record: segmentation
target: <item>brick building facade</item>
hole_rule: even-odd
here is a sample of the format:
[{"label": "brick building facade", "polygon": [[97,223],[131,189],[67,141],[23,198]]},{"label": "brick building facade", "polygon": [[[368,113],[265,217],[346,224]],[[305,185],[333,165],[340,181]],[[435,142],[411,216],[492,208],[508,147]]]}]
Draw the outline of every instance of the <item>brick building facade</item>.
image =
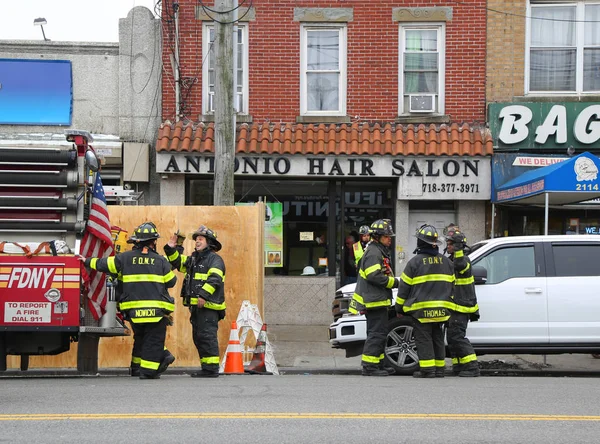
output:
[{"label": "brick building facade", "polygon": [[[587,151],[600,155],[600,131],[594,131],[600,117],[600,31],[597,25],[600,18],[600,5],[595,1],[573,0],[554,2],[535,0],[488,0],[487,5],[487,57],[486,80],[487,120],[494,140],[494,158],[493,183],[498,187],[535,167],[530,165],[547,165]],[[544,234],[546,228],[550,234],[583,233],[600,225],[600,212],[592,201],[568,207],[552,206],[549,211],[549,223],[545,226],[544,208],[513,206],[502,202],[495,207],[494,235]],[[492,202],[496,193],[492,189]],[[522,130],[516,131],[518,125]]]},{"label": "brick building facade", "polygon": [[[267,274],[300,275],[305,266],[313,266],[318,272],[337,279],[337,284],[347,282],[353,271],[344,265],[348,253],[345,242],[362,226],[382,217],[392,219],[396,228],[395,249],[396,267],[401,268],[414,249],[416,224],[433,223],[441,229],[445,223],[457,222],[470,231],[473,239],[485,238],[485,202],[489,200],[491,139],[485,127],[486,1],[402,1],[304,1],[256,0],[250,4],[240,2],[236,51],[241,51],[238,60],[236,174],[236,201],[250,201],[262,198],[282,204],[284,220],[282,266],[268,269]],[[157,140],[157,171],[161,176],[161,203],[195,205],[212,204],[214,149],[214,59],[211,55],[215,12],[213,3],[180,0],[178,14],[181,104],[177,113],[173,72],[167,67],[163,76],[162,123]],[[163,4],[163,66],[172,67],[175,39],[174,10]]]}]

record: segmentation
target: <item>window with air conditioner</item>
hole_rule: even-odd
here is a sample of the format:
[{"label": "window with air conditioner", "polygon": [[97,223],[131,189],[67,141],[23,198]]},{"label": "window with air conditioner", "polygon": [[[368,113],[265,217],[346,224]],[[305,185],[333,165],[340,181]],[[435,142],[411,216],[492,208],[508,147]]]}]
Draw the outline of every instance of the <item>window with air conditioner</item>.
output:
[{"label": "window with air conditioner", "polygon": [[537,94],[544,93],[600,93],[600,3],[596,2],[568,1],[552,4],[531,1],[528,6],[527,19],[526,88],[527,93]]},{"label": "window with air conditioner", "polygon": [[399,115],[416,114],[444,114],[444,72],[445,26],[441,24],[420,24],[416,25],[404,24],[400,26],[399,91]]},{"label": "window with air conditioner", "polygon": [[[237,31],[234,31],[234,40],[235,74],[234,78],[235,82],[234,104],[238,114],[248,114],[248,93],[249,89],[248,68],[248,28],[247,24],[237,24]],[[215,29],[214,24],[210,23],[203,26],[203,57],[202,61],[203,77],[202,85],[203,97],[202,104],[203,114],[214,114],[215,104],[216,67],[215,34]]]},{"label": "window with air conditioner", "polygon": [[346,25],[302,25],[301,30],[301,41],[300,60],[301,66],[300,99],[301,114],[308,116],[346,116]]}]

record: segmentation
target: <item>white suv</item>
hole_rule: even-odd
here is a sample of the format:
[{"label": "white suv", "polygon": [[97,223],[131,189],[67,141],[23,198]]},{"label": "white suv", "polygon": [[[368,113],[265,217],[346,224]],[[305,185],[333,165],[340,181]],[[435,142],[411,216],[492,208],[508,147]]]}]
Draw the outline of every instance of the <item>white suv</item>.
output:
[{"label": "white suv", "polygon": [[[531,354],[600,353],[600,236],[577,235],[573,236],[542,236],[506,237],[487,240],[473,245],[469,254],[476,283],[476,290],[481,317],[478,322],[470,323],[466,334],[478,354],[526,353]],[[355,283],[338,289],[333,305],[334,323],[330,325],[329,336],[332,347],[346,350],[347,357],[360,355],[366,336],[366,321],[363,315],[352,315],[347,312],[347,305],[353,294]],[[393,306],[390,310],[389,330],[385,352],[386,361],[401,374],[413,373],[419,365],[413,336],[412,317],[396,318]]]}]

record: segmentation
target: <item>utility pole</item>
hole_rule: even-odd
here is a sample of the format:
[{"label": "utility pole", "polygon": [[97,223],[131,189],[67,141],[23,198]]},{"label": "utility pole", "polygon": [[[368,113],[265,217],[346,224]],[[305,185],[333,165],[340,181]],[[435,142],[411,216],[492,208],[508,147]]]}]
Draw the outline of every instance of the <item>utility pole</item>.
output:
[{"label": "utility pole", "polygon": [[214,184],[214,205],[231,206],[235,204],[234,193],[234,171],[236,140],[236,117],[234,101],[234,52],[233,29],[234,13],[234,9],[237,5],[237,0],[215,0],[215,9],[222,12],[215,16],[219,22],[215,22],[216,79],[215,90],[215,161]]}]

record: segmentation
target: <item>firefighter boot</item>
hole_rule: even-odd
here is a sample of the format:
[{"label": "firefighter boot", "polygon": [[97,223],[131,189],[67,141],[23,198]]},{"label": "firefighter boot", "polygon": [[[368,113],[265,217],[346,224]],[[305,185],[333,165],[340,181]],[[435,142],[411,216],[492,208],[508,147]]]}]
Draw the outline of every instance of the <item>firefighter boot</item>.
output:
[{"label": "firefighter boot", "polygon": [[445,376],[445,367],[436,367],[435,370],[435,377],[438,378],[444,378]]},{"label": "firefighter boot", "polygon": [[385,370],[381,369],[377,366],[373,365],[363,365],[362,370],[362,376],[387,376],[390,374]]},{"label": "firefighter boot", "polygon": [[129,369],[129,375],[133,377],[139,377],[140,375],[140,367],[138,366],[131,366]]},{"label": "firefighter boot", "polygon": [[458,375],[460,377],[476,377],[480,376],[480,370],[477,362],[473,362],[475,363],[470,363],[469,365],[465,365]]},{"label": "firefighter boot", "polygon": [[160,375],[158,374],[151,375],[149,374],[142,373],[139,375],[139,379],[160,379]]},{"label": "firefighter boot", "polygon": [[200,371],[192,373],[189,375],[193,378],[216,378],[220,375],[219,374],[218,370],[213,370],[215,371],[205,369],[201,369]]},{"label": "firefighter boot", "polygon": [[460,364],[453,364],[452,369],[452,375],[454,376],[458,376],[463,369],[463,366]]},{"label": "firefighter boot", "polygon": [[157,370],[158,374],[164,373],[167,369],[169,365],[170,365],[175,361],[175,357],[167,350],[165,350],[163,359],[160,364]]},{"label": "firefighter boot", "polygon": [[432,369],[422,369],[413,373],[413,377],[416,378],[435,378],[436,376],[435,371],[432,367]]},{"label": "firefighter boot", "polygon": [[389,366],[386,366],[382,360],[379,364],[379,369],[387,372],[389,374],[387,375],[392,375],[396,373],[396,371],[393,367]]}]

